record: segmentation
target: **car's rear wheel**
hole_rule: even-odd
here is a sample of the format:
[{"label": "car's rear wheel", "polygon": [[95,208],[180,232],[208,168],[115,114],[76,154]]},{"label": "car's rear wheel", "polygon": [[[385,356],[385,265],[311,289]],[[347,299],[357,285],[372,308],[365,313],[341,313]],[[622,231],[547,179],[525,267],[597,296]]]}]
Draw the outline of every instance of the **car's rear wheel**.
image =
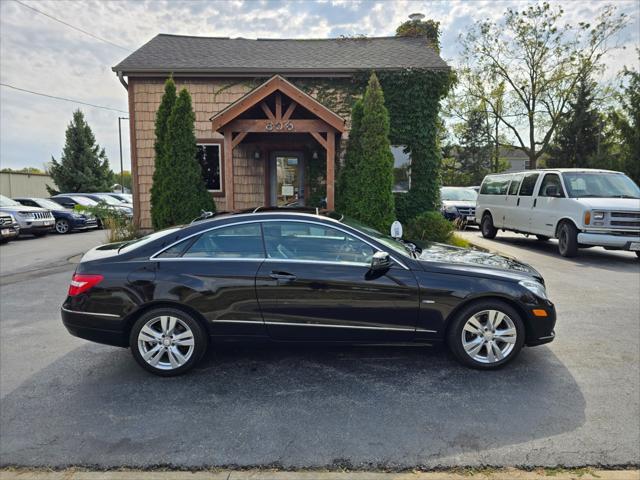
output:
[{"label": "car's rear wheel", "polygon": [[560,226],[558,230],[558,239],[559,253],[564,257],[574,257],[578,251],[577,228],[571,223],[565,220]]},{"label": "car's rear wheel", "polygon": [[496,237],[497,231],[493,223],[492,215],[487,213],[483,217],[481,223],[481,232],[483,237],[485,238],[492,239]]},{"label": "car's rear wheel", "polygon": [[135,359],[142,367],[150,372],[160,376],[173,376],[182,374],[193,368],[199,361],[206,351],[208,338],[200,323],[189,314],[181,310],[169,308],[151,310],[140,317],[135,323],[130,334],[130,348]]},{"label": "car's rear wheel", "polygon": [[70,232],[70,226],[68,221],[64,219],[60,219],[56,221],[55,225],[55,229],[57,233],[61,234],[65,234]]},{"label": "car's rear wheel", "polygon": [[451,351],[459,362],[473,368],[489,370],[501,367],[513,360],[521,350],[525,340],[525,329],[523,321],[517,311],[507,304],[498,300],[488,300],[474,303],[464,309],[456,315],[447,335],[447,342]]}]

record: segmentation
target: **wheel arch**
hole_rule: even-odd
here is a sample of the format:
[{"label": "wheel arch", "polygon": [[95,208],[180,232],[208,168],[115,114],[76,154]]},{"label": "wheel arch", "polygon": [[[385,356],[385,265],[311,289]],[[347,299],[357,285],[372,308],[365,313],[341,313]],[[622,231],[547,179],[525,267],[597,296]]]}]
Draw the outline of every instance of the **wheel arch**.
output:
[{"label": "wheel arch", "polygon": [[560,226],[565,222],[569,222],[572,223],[575,228],[579,231],[581,231],[580,230],[575,221],[573,218],[565,216],[565,217],[560,218],[556,223],[554,230],[554,235],[556,239],[558,236]]},{"label": "wheel arch", "polygon": [[525,346],[533,334],[530,324],[530,320],[525,309],[519,304],[511,298],[507,296],[495,293],[491,293],[473,297],[467,299],[453,309],[447,316],[445,320],[445,329],[443,333],[443,338],[446,339],[453,324],[453,319],[464,309],[474,304],[489,300],[499,300],[513,308],[520,316],[525,327]]},{"label": "wheel arch", "polygon": [[201,326],[208,336],[210,333],[210,329],[206,320],[202,314],[195,309],[182,303],[168,300],[157,300],[145,304],[141,306],[133,312],[127,315],[125,319],[125,325],[123,333],[128,341],[128,339],[134,324],[140,317],[151,310],[163,308],[171,308],[180,310],[192,316]]}]

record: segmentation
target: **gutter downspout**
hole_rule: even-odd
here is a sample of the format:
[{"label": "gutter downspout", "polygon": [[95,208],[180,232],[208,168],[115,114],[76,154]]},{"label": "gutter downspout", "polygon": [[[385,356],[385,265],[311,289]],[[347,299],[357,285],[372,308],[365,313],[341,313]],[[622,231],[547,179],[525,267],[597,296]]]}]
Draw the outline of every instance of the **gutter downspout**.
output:
[{"label": "gutter downspout", "polygon": [[124,80],[124,76],[122,71],[118,71],[117,74],[119,80],[126,90],[128,90],[128,85],[126,81]]}]

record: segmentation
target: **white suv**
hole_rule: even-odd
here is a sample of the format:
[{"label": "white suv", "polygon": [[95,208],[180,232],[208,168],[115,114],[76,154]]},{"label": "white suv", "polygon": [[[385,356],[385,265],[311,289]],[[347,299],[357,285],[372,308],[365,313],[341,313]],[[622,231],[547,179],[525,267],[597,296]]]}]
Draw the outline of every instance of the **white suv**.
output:
[{"label": "white suv", "polygon": [[590,169],[545,169],[506,174],[487,175],[483,181],[476,204],[476,220],[480,223],[482,235],[486,238],[495,238],[498,229],[507,230],[525,234],[534,234],[541,242],[553,237],[559,239],[559,253],[567,258],[576,255],[578,247],[601,246],[607,249],[635,251],[640,258],[640,189],[629,177],[619,172]]}]

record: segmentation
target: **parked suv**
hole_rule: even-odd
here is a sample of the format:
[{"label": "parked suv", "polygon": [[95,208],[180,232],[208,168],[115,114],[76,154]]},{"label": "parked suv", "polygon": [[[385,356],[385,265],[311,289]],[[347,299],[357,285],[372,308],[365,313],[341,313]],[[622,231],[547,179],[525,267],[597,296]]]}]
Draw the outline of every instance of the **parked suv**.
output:
[{"label": "parked suv", "polygon": [[54,223],[54,217],[50,211],[42,208],[24,206],[13,200],[0,194],[0,211],[11,214],[19,224],[20,230],[20,234],[27,233],[37,236],[42,236],[47,234],[53,229]]},{"label": "parked suv", "polygon": [[478,195],[476,191],[469,187],[441,187],[440,192],[440,197],[442,204],[442,212],[445,218],[451,221],[456,220],[460,218],[469,224],[475,224],[475,208]]},{"label": "parked suv", "polygon": [[4,243],[9,241],[15,238],[19,235],[20,230],[18,222],[15,219],[12,214],[4,212],[0,212],[0,243]]},{"label": "parked suv", "polygon": [[567,257],[575,256],[579,247],[600,246],[612,250],[630,250],[640,257],[640,189],[629,177],[619,172],[590,169],[546,169],[510,174],[487,175],[482,184],[476,207],[476,218],[480,220],[482,234],[486,238],[494,238],[499,229],[534,235],[542,241],[558,237],[560,255]]},{"label": "parked suv", "polygon": [[97,221],[94,215],[87,213],[76,212],[71,209],[63,207],[59,204],[48,199],[32,197],[21,197],[13,199],[24,205],[29,206],[38,207],[50,209],[55,219],[55,231],[61,234],[65,234],[75,230],[84,230],[98,227]]}]

